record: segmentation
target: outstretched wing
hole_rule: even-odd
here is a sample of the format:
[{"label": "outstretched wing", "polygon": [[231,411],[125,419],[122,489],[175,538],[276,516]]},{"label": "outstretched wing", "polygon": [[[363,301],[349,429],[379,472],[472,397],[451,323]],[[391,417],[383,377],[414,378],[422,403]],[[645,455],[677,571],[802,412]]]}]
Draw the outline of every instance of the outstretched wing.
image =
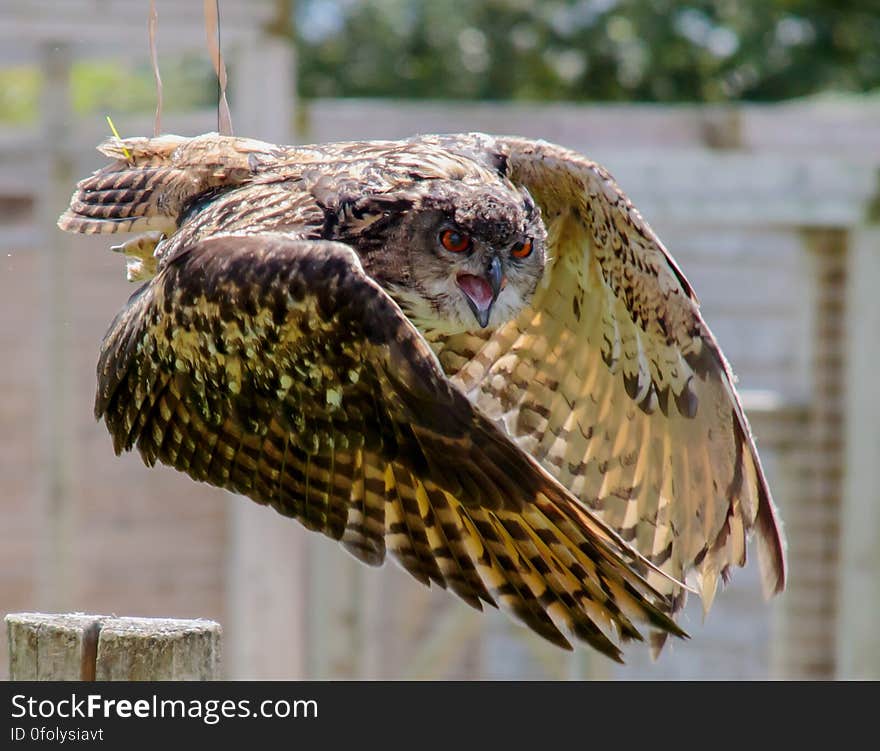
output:
[{"label": "outstretched wing", "polygon": [[631,568],[638,563],[618,536],[587,511],[450,384],[428,346],[386,293],[363,273],[354,251],[340,243],[297,241],[279,234],[217,236],[197,243],[168,262],[115,319],[105,339],[98,368],[97,415],[106,421],[118,453],[136,446],[147,463],[165,462],[199,480],[239,492],[335,539],[363,561],[379,565],[388,549],[419,581],[447,586],[474,607],[498,602],[547,639],[567,648],[573,635],[619,660],[618,642],[640,636],[633,621],[683,634],[663,612],[669,605]]},{"label": "outstretched wing", "polygon": [[170,135],[154,138],[113,139],[100,145],[99,152],[115,160],[79,182],[67,210],[59,217],[58,226],[62,230],[89,234],[152,231],[171,233],[177,229],[181,214],[190,201],[210,191],[242,185],[250,180],[280,153],[280,147],[251,139],[224,137],[209,133],[193,138]]},{"label": "outstretched wing", "polygon": [[[502,420],[509,434],[577,497],[669,576],[682,580],[694,570],[706,611],[711,605],[719,575],[726,579],[731,565],[745,565],[747,534],[756,527],[766,595],[782,590],[785,577],[784,547],[771,498],[729,367],[703,318],[691,287],[657,237],[604,169],[575,153],[547,143],[513,138],[492,141],[474,134],[471,149],[490,149],[502,155],[501,166],[514,183],[526,186],[540,206],[547,226],[550,261],[545,279],[530,308],[483,343],[449,340],[450,362],[472,355],[454,379],[487,415]],[[676,609],[683,604],[685,592],[651,573],[648,580],[676,597]]]}]

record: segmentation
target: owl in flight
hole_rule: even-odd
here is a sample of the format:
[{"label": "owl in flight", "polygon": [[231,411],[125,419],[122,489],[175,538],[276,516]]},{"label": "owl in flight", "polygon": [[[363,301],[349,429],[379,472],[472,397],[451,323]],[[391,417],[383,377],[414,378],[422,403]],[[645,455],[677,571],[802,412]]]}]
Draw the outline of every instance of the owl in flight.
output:
[{"label": "owl in flight", "polygon": [[362,562],[378,566],[389,552],[417,580],[448,588],[476,609],[499,604],[537,633],[563,648],[579,640],[620,661],[622,643],[649,633],[656,652],[669,634],[685,635],[673,619],[689,590],[699,592],[708,611],[720,579],[745,562],[748,535],[755,530],[766,595],[783,590],[785,576],[784,547],[773,503],[728,364],[699,312],[698,301],[682,271],[606,170],[578,154],[546,142],[475,134],[292,147],[224,136],[113,139],[99,148],[113,162],[80,182],[58,226],[77,233],[140,233],[116,248],[126,254],[130,279],[145,281],[112,322],[101,349],[95,410],[110,431],[117,453],[137,447],[147,465],[163,462],[205,482],[240,493],[338,541]]}]

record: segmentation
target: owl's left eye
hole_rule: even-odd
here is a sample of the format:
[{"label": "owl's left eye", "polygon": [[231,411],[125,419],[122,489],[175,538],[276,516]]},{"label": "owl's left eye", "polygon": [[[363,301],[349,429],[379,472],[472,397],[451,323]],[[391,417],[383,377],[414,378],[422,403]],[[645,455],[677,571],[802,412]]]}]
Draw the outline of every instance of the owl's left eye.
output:
[{"label": "owl's left eye", "polygon": [[461,253],[471,249],[471,239],[468,235],[456,230],[448,229],[440,233],[440,241],[443,247],[448,251],[455,253]]},{"label": "owl's left eye", "polygon": [[525,241],[516,243],[511,249],[511,254],[514,258],[521,259],[525,259],[531,254],[533,246],[531,239],[526,239]]}]

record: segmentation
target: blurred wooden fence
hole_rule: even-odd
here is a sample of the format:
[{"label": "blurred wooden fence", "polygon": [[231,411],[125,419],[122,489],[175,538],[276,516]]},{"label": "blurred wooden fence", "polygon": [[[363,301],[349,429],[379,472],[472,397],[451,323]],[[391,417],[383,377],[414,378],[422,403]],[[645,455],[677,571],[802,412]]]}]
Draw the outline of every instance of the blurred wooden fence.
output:
[{"label": "blurred wooden fence", "polygon": [[[880,545],[880,409],[873,392],[880,359],[880,240],[877,221],[880,104],[845,101],[734,108],[626,106],[595,107],[341,101],[295,102],[290,47],[261,30],[272,3],[253,3],[258,12],[227,19],[223,46],[232,77],[230,92],[235,132],[280,141],[319,141],[475,130],[541,137],[576,148],[608,167],[679,261],[703,301],[704,312],[735,369],[786,526],[791,566],[790,591],[769,607],[760,600],[755,560],[719,598],[705,626],[697,609],[689,609],[686,626],[694,636],[651,665],[643,650],[631,649],[627,668],[612,667],[590,656],[558,654],[497,614],[478,615],[444,593],[424,590],[392,565],[375,572],[276,514],[165,469],[146,470],[135,456],[113,457],[109,437],[90,415],[99,337],[131,290],[105,239],[64,237],[53,226],[76,180],[101,163],[92,146],[107,135],[101,115],[83,123],[72,115],[67,89],[69,66],[85,52],[59,26],[29,26],[34,43],[17,34],[15,45],[43,65],[45,88],[40,130],[0,131],[0,350],[5,364],[0,379],[0,610],[124,612],[139,615],[212,618],[225,624],[225,666],[229,677],[498,677],[726,678],[880,676]],[[87,40],[90,56],[130,57],[134,47],[146,58],[145,32],[128,30],[119,44],[108,41],[109,27]],[[215,128],[215,112],[165,113],[166,130],[190,135]],[[183,15],[171,40],[181,48],[201,45],[200,19]],[[123,134],[150,134],[153,116],[113,118]],[[160,16],[160,52],[169,20]]]}]

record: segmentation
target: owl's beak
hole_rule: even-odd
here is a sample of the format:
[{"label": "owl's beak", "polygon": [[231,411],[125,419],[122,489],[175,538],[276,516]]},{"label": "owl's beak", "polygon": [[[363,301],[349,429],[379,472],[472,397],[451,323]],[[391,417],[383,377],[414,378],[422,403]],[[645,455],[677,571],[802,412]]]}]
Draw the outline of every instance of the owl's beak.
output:
[{"label": "owl's beak", "polygon": [[488,325],[492,307],[506,281],[499,257],[493,257],[485,276],[480,276],[464,273],[459,274],[456,279],[457,284],[464,294],[467,302],[482,329]]}]

